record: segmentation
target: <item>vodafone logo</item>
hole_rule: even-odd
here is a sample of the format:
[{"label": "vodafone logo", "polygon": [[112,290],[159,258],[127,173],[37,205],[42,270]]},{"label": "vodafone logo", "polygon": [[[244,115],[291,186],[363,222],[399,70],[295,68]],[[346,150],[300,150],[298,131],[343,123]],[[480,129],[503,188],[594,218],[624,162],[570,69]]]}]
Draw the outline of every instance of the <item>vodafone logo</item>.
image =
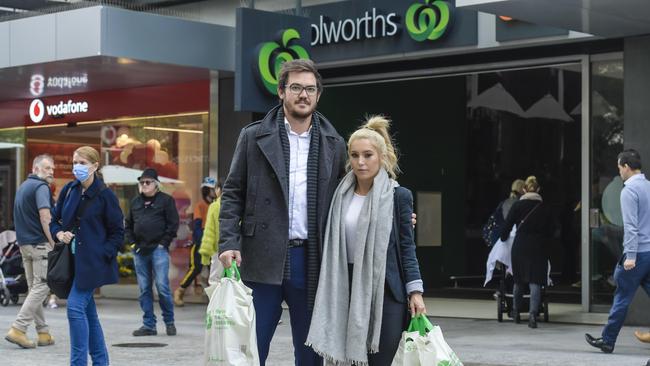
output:
[{"label": "vodafone logo", "polygon": [[43,102],[38,99],[34,99],[31,103],[29,109],[29,114],[32,122],[37,123],[41,122],[46,114],[49,116],[64,116],[69,114],[86,113],[89,109],[88,103],[84,101],[80,102],[74,102],[71,100],[66,101],[68,102],[60,101],[59,103],[45,106]]},{"label": "vodafone logo", "polygon": [[46,112],[44,104],[41,100],[37,99],[34,99],[31,103],[29,108],[29,112],[30,118],[34,123],[40,123],[43,119],[45,115]]}]

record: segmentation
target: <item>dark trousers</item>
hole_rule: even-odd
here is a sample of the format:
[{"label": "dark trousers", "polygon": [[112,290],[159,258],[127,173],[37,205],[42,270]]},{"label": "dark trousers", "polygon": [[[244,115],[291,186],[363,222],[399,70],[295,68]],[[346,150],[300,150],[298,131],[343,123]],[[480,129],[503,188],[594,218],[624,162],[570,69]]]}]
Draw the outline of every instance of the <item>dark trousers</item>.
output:
[{"label": "dark trousers", "polygon": [[394,299],[388,288],[385,291],[379,347],[379,352],[375,354],[369,354],[369,366],[390,366],[393,360],[398,348],[402,333],[406,328],[406,322],[408,313],[406,304],[398,302]]},{"label": "dark trousers", "polygon": [[624,322],[629,307],[639,286],[643,288],[648,295],[650,295],[650,252],[637,253],[636,263],[633,269],[626,271],[623,267],[625,255],[616,266],[614,274],[614,279],[617,285],[612,306],[609,313],[608,322],[602,332],[603,341],[609,344],[614,345]]},{"label": "dark trousers", "polygon": [[[398,349],[402,333],[406,328],[406,324],[408,316],[408,311],[407,304],[398,302],[393,296],[389,288],[385,284],[382,317],[382,322],[380,332],[379,352],[374,354],[368,354],[369,366],[390,366]],[[354,264],[348,264],[348,274],[354,273]],[[350,292],[352,287],[352,276],[348,276]]]},{"label": "dark trousers", "polygon": [[192,282],[201,271],[203,267],[201,261],[201,256],[199,252],[199,246],[192,244],[190,251],[190,265],[188,270],[181,281],[180,286],[185,289],[190,286]]},{"label": "dark trousers", "polygon": [[268,355],[272,338],[282,314],[281,304],[284,300],[289,307],[295,362],[295,366],[316,366],[322,364],[322,359],[309,347],[305,346],[311,318],[311,314],[308,310],[306,286],[306,259],[304,246],[290,249],[290,279],[285,279],[281,285],[272,285],[246,281],[245,284],[252,289],[253,301],[256,313],[256,329],[259,355],[260,359],[260,366],[264,366]]}]

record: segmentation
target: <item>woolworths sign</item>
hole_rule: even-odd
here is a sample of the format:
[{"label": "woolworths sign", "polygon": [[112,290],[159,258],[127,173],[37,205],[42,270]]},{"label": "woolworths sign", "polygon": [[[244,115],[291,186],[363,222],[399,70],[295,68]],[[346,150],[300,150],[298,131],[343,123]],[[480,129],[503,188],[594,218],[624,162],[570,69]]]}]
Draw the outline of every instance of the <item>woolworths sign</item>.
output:
[{"label": "woolworths sign", "polygon": [[311,35],[309,52],[312,59],[319,63],[383,56],[397,56],[413,52],[474,45],[478,43],[477,16],[476,12],[455,8],[453,0],[375,0],[373,1],[344,1],[303,8],[309,16]]},{"label": "woolworths sign", "polygon": [[450,6],[445,0],[425,0],[417,2],[411,4],[403,15],[396,12],[384,12],[376,7],[366,11],[359,17],[334,20],[322,14],[318,16],[318,21],[311,24],[312,37],[311,46],[327,45],[344,42],[348,42],[397,36],[399,32],[402,20],[410,37],[414,40],[420,42],[428,40],[433,41],[443,36],[450,22]]}]

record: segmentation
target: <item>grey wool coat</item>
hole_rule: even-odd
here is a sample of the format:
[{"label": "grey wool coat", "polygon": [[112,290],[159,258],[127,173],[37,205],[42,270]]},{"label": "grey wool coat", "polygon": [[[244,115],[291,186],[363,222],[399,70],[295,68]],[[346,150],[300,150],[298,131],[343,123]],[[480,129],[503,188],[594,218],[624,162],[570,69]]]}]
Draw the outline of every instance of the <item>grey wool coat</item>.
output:
[{"label": "grey wool coat", "polygon": [[[288,242],[289,223],[288,204],[289,193],[285,162],[279,132],[279,126],[276,119],[278,110],[282,106],[276,106],[264,118],[243,128],[238,139],[229,173],[224,185],[221,199],[219,253],[229,250],[241,250],[242,260],[240,271],[243,280],[278,285],[282,283]],[[331,199],[339,181],[345,175],[346,146],[344,140],[325,117],[319,114],[320,124],[320,142],[318,180],[317,211],[318,247],[322,251],[324,233]]]}]

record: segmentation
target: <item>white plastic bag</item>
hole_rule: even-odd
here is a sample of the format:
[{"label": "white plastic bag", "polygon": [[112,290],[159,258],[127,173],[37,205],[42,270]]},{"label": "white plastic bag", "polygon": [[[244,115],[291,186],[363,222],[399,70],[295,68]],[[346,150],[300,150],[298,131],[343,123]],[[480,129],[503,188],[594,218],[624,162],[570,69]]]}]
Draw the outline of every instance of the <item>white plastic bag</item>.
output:
[{"label": "white plastic bag", "polygon": [[224,276],[216,283],[206,289],[210,299],[206,312],[205,327],[204,366],[259,366],[259,360],[256,334],[255,317],[255,311],[252,299],[252,290],[244,285],[235,264],[231,268],[226,270]]},{"label": "white plastic bag", "polygon": [[412,319],[408,330],[403,332],[399,347],[391,366],[463,366],[463,364],[445,341],[439,326],[433,326],[423,314]]}]

